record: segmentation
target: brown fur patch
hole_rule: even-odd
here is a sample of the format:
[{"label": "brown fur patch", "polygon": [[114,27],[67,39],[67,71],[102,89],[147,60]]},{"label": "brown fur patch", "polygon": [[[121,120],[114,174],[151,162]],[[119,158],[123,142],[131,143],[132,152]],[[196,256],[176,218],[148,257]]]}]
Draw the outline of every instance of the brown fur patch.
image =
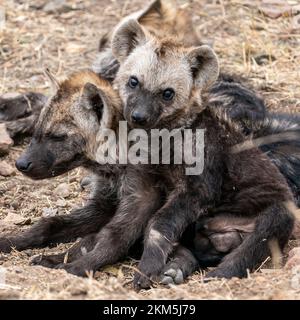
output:
[{"label": "brown fur patch", "polygon": [[84,86],[88,83],[90,83],[96,86],[104,92],[109,102],[115,109],[119,109],[121,104],[118,94],[112,87],[110,83],[106,80],[98,76],[97,74],[90,70],[84,70],[73,73],[66,79],[59,83],[59,87],[57,92],[52,99],[52,103],[58,104],[60,109],[63,113],[64,109],[67,113],[69,104],[75,99],[82,95]]},{"label": "brown fur patch", "polygon": [[157,40],[157,47],[155,51],[157,55],[161,58],[166,57],[166,55],[168,52],[172,52],[170,53],[174,54],[174,52],[182,50],[182,43],[181,45],[176,37],[167,37],[158,42]]},{"label": "brown fur patch", "polygon": [[109,92],[111,89],[111,84],[107,81],[101,78],[96,74],[90,70],[84,70],[72,74],[69,78],[59,83],[59,91],[62,92],[74,92],[82,90],[82,89],[86,83],[91,83],[103,89],[103,90],[107,89]]}]

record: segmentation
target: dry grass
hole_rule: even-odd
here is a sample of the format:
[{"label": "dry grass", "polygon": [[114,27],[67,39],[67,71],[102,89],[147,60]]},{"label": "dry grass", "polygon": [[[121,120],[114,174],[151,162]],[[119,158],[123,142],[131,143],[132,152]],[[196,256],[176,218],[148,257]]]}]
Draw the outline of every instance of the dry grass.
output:
[{"label": "dry grass", "polygon": [[[59,77],[76,69],[90,66],[96,52],[100,35],[111,28],[121,17],[141,7],[144,2],[140,0],[128,1],[80,0],[66,1],[70,8],[65,13],[51,14],[35,9],[47,0],[26,1],[22,0],[5,0],[7,20],[5,28],[0,31],[0,92],[36,90],[47,93],[49,87],[43,76],[43,67],[47,66]],[[220,58],[223,70],[242,75],[266,98],[270,108],[283,111],[300,112],[300,67],[300,30],[291,30],[292,17],[283,17],[275,20],[267,18],[257,11],[256,1],[237,0],[227,1],[200,1],[190,1],[189,5],[195,16],[195,23],[204,40],[213,44]],[[133,261],[129,261],[105,269],[97,273],[95,279],[81,279],[61,271],[29,266],[29,261],[32,255],[43,252],[43,250],[27,250],[23,253],[15,252],[0,257],[0,265],[6,268],[6,287],[0,287],[0,298],[53,299],[123,299],[164,298],[185,299],[300,299],[300,270],[296,268],[292,271],[266,269],[267,264],[263,264],[258,270],[247,279],[217,280],[204,285],[201,274],[196,274],[185,284],[175,288],[167,289],[161,287],[137,294],[131,287]],[[79,181],[83,174],[79,169],[68,174],[48,181],[31,181],[18,173],[13,177],[0,179],[0,218],[4,218],[10,213],[15,213],[34,221],[40,218],[43,207],[58,208],[58,214],[68,213],[70,209],[83,203],[86,194],[79,190]],[[68,183],[71,191],[64,206],[58,206],[59,197],[52,192],[62,182]],[[25,146],[16,146],[6,159],[11,165]],[[256,61],[261,54],[271,58],[263,65],[259,65]],[[53,249],[44,249],[48,252],[56,252],[65,249],[65,244]]]}]

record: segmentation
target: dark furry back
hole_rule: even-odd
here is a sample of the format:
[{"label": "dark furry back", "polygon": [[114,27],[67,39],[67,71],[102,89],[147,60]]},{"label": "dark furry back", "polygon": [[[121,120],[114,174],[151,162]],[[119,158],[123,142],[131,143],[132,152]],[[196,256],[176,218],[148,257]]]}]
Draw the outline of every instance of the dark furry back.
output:
[{"label": "dark furry back", "polygon": [[[293,192],[298,206],[300,206],[300,115],[284,114],[269,113],[262,98],[254,91],[244,86],[243,80],[236,77],[225,74],[221,74],[218,80],[212,87],[208,95],[209,103],[215,107],[225,110],[230,119],[238,123],[242,128],[246,136],[260,140],[259,146],[262,151],[266,153],[284,176]],[[276,142],[272,142],[275,138]]]},{"label": "dark furry back", "polygon": [[266,107],[262,98],[255,92],[242,84],[243,80],[235,76],[225,74],[221,74],[218,80],[211,88],[209,92],[209,101],[214,104],[215,107],[225,109],[230,118],[239,122],[242,126],[246,134],[249,134],[250,130],[248,126],[248,122],[256,121],[264,119],[266,112]]},{"label": "dark furry back", "polygon": [[266,143],[260,144],[260,149],[265,152],[285,177],[295,197],[297,205],[300,206],[300,115],[295,115],[281,114],[269,113],[263,121],[253,123],[252,132],[253,138],[256,138],[272,136],[273,137],[279,134],[285,133],[282,138],[275,142],[269,142],[266,137]]}]

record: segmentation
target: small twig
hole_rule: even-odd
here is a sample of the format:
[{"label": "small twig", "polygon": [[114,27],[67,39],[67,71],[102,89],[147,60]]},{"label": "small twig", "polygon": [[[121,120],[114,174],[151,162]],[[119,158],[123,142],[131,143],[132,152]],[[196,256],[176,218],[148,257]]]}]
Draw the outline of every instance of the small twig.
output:
[{"label": "small twig", "polygon": [[255,273],[259,272],[264,265],[271,259],[269,255],[262,263],[254,272]]}]

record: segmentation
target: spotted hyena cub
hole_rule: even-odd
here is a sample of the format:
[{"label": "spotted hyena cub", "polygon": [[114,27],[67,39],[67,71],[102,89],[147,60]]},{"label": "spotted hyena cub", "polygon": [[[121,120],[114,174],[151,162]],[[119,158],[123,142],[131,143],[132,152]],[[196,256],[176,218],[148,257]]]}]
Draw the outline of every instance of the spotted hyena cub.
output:
[{"label": "spotted hyena cub", "polygon": [[33,263],[54,268],[62,268],[77,275],[85,276],[87,271],[96,270],[105,265],[116,262],[127,254],[129,250],[142,236],[150,217],[162,205],[164,190],[164,186],[158,182],[159,176],[150,174],[138,166],[124,166],[99,164],[96,160],[102,141],[102,132],[107,129],[111,129],[118,133],[119,120],[122,119],[121,108],[121,102],[118,95],[109,82],[90,71],[84,71],[73,74],[66,80],[59,83],[49,74],[50,79],[56,92],[43,109],[41,113],[29,146],[16,162],[17,169],[32,179],[43,179],[55,177],[79,166],[84,167],[94,174],[94,190],[89,200],[85,206],[74,211],[69,215],[44,218],[27,230],[17,235],[3,235],[0,239],[0,252],[10,252],[13,247],[19,250],[54,245],[58,243],[73,241],[79,237],[83,239],[68,252],[68,261],[64,260],[65,254],[39,257],[34,259]]},{"label": "spotted hyena cub", "polygon": [[[60,84],[50,75],[50,80],[56,92],[43,109],[41,113],[31,140],[30,144],[26,150],[16,161],[16,168],[31,179],[46,179],[60,175],[78,166],[82,166],[94,173],[95,189],[87,204],[82,208],[74,210],[70,215],[59,216],[48,218],[43,218],[31,228],[18,235],[2,236],[0,243],[0,251],[9,252],[13,246],[18,250],[23,250],[27,248],[42,247],[59,243],[72,241],[79,237],[83,237],[97,232],[109,221],[116,209],[117,205],[116,189],[119,181],[111,174],[107,174],[105,166],[99,164],[94,160],[95,144],[97,140],[97,135],[101,126],[114,126],[114,122],[118,123],[118,117],[120,105],[120,99],[109,83],[90,71],[76,73]],[[89,239],[83,240],[88,247]],[[112,110],[109,114],[107,110]]]},{"label": "spotted hyena cub", "polygon": [[135,20],[130,20],[119,26],[112,37],[112,51],[120,62],[120,68],[114,84],[118,88],[123,104],[123,115],[132,127],[145,128],[166,128],[171,129],[178,128],[205,129],[204,172],[200,175],[185,176],[185,165],[162,166],[158,168],[160,175],[169,183],[165,203],[149,222],[144,241],[144,251],[139,265],[140,273],[136,274],[135,283],[137,287],[149,287],[149,278],[154,277],[163,269],[169,254],[173,251],[173,247],[189,224],[206,215],[212,214],[217,207],[216,213],[225,212],[243,216],[256,216],[254,230],[241,245],[225,257],[215,271],[208,273],[209,277],[241,277],[247,275],[247,269],[252,269],[269,254],[269,243],[275,240],[281,249],[287,242],[293,226],[293,218],[286,205],[293,200],[289,188],[278,170],[258,148],[247,149],[240,152],[233,152],[233,146],[243,141],[244,136],[237,126],[233,123],[212,103],[202,100],[203,93],[218,78],[218,61],[212,49],[206,46],[187,48],[171,38],[160,39],[152,35]]}]

